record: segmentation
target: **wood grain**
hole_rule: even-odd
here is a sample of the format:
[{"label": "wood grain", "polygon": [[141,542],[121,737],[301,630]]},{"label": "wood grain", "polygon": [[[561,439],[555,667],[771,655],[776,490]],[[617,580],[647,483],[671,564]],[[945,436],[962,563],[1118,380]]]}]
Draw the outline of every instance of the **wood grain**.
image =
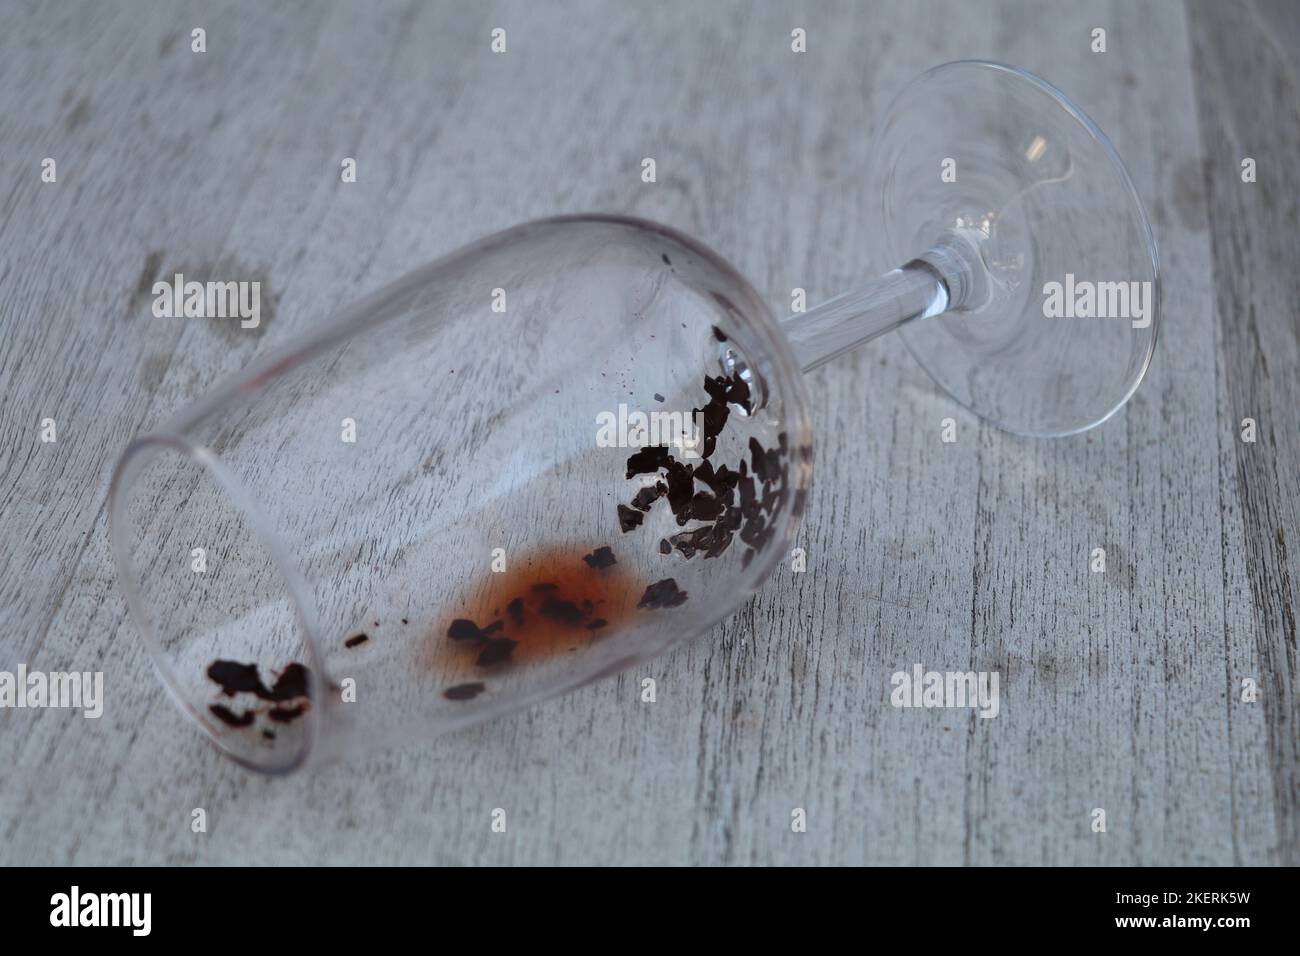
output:
[{"label": "wood grain", "polygon": [[[1218,373],[1223,394],[1221,413],[1229,434],[1247,417],[1260,424],[1259,442],[1231,441],[1221,467],[1225,493],[1234,492],[1241,509],[1241,536],[1236,544],[1249,583],[1248,606],[1266,718],[1266,738],[1260,745],[1276,803],[1273,825],[1285,859],[1294,864],[1300,835],[1296,796],[1300,791],[1300,697],[1297,693],[1296,608],[1300,607],[1300,567],[1296,542],[1300,522],[1300,428],[1295,419],[1300,372],[1300,280],[1294,267],[1299,247],[1295,227],[1300,205],[1289,181],[1300,146],[1300,77],[1294,52],[1300,48],[1300,20],[1292,4],[1199,5],[1192,33],[1199,116],[1205,145],[1201,171],[1212,234],[1216,317],[1221,344]],[[1241,161],[1250,156],[1264,172],[1253,185],[1241,181]]]},{"label": "wood grain", "polygon": [[[56,710],[0,712],[0,863],[1032,863],[1061,864],[1296,863],[1300,857],[1295,627],[1300,456],[1294,165],[1299,136],[1295,14],[1283,5],[965,3],[691,4],[653,4],[75,4],[0,8],[0,533],[0,669],[104,670],[110,701],[97,722]],[[264,351],[300,336],[334,308],[469,240],[531,217],[583,209],[662,219],[719,249],[781,313],[797,285],[815,302],[894,264],[869,262],[864,171],[872,121],[907,80],[927,67],[964,56],[1017,62],[1067,90],[1113,138],[1152,214],[1164,266],[1165,324],[1151,377],[1119,417],[1084,437],[1048,443],[1017,440],[978,423],[938,392],[897,342],[885,339],[810,376],[820,447],[805,529],[808,573],[781,572],[739,615],[654,665],[476,729],[302,777],[262,780],[223,760],[181,721],[157,684],[113,582],[103,513],[108,474],[127,441]],[[256,335],[150,318],[146,289],[156,276],[223,265],[270,286],[276,306]],[[890,708],[889,676],[918,662],[937,670],[998,669],[1003,679],[1000,716]],[[1259,183],[1240,184],[1238,153],[1259,160]],[[639,677],[658,679],[659,703],[639,703]],[[338,184],[341,157],[358,158],[358,183]],[[508,29],[509,54],[489,53],[491,27]],[[656,156],[660,182],[640,184],[639,160]],[[37,441],[41,418],[58,420],[58,444]],[[208,29],[208,53],[189,52],[191,27]],[[1237,440],[1245,416],[1259,420],[1258,444]],[[1241,702],[1242,677],[1260,681],[1260,703]],[[492,808],[509,810],[508,834],[489,832]],[[1092,27],[1107,27],[1108,53],[1089,52]],[[58,158],[59,183],[40,183],[44,156]],[[808,54],[790,53],[792,27],[808,30]],[[190,833],[190,810],[208,810],[209,833]],[[1088,572],[1093,547],[1107,548],[1108,572]],[[807,809],[808,833],[791,833],[791,808]],[[940,442],[940,420],[957,419],[958,442]],[[1108,833],[1090,831],[1094,807],[1107,809]]]}]

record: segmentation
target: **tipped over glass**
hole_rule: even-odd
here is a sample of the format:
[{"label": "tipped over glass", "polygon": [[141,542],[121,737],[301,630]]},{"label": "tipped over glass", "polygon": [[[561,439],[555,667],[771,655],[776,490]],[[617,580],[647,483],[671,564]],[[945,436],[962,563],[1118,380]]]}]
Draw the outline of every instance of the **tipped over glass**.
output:
[{"label": "tipped over glass", "polygon": [[465,247],[352,306],[309,339],[265,358],[126,449],[115,473],[109,502],[114,561],[133,619],[171,696],[222,751],[249,768],[273,773],[442,733],[532,704],[637,664],[705,632],[745,603],[794,549],[812,475],[813,437],[803,373],[895,327],[936,382],[967,408],[1011,432],[1039,436],[1072,434],[1105,421],[1133,394],[1150,361],[1158,326],[1158,261],[1144,210],[1113,147],[1077,107],[1039,78],[996,63],[961,62],[932,69],[903,90],[874,139],[871,267],[894,269],[819,307],[778,321],[742,276],[707,246],[662,224],[612,215],[565,216],[523,224]]}]

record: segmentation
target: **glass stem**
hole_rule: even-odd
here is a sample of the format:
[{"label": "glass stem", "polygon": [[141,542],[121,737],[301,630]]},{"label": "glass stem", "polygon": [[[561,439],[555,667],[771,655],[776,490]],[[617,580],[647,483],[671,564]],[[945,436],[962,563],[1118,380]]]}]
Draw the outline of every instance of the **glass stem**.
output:
[{"label": "glass stem", "polygon": [[947,309],[949,298],[946,286],[928,266],[917,263],[893,271],[821,304],[806,313],[792,315],[783,321],[782,327],[792,346],[803,371],[808,372],[886,332],[890,331],[911,320],[939,314]]},{"label": "glass stem", "polygon": [[822,304],[805,313],[794,313],[782,321],[782,327],[805,373],[907,322],[971,306],[986,292],[984,267],[974,240],[953,232],[943,238],[926,255]]}]

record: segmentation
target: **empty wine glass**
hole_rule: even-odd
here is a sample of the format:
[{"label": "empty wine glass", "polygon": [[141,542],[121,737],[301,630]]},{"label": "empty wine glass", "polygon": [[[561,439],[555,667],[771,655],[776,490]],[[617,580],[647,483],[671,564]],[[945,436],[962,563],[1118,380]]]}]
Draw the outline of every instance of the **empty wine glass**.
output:
[{"label": "empty wine glass", "polygon": [[900,267],[808,312],[777,321],[742,275],[697,240],[652,222],[611,215],[564,216],[523,224],[465,247],[356,304],[312,338],[264,359],[125,450],[112,482],[110,511],[114,560],[132,616],[171,695],[225,753],[252,769],[275,772],[468,725],[627,668],[705,631],[735,611],[792,550],[811,478],[813,436],[802,374],[894,327],[940,386],[973,412],[1020,435],[1066,435],[1102,423],[1132,395],[1150,362],[1158,325],[1158,259],[1145,213],[1118,155],[1096,126],[1051,85],[1016,68],[971,61],[938,66],[909,84],[890,109],[873,143],[874,263]]}]

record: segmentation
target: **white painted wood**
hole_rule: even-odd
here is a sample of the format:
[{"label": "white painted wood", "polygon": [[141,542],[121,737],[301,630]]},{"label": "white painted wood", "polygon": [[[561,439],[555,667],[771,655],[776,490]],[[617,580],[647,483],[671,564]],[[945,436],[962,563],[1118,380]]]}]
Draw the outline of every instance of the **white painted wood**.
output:
[{"label": "white painted wood", "polygon": [[[1274,82],[1295,88],[1295,67],[1267,37],[1293,22],[1273,8],[1034,4],[692,4],[303,4],[210,9],[204,4],[0,6],[0,623],[0,668],[103,670],[111,697],[98,722],[55,711],[0,711],[0,863],[1295,863],[1297,859],[1294,608],[1296,519],[1295,364],[1295,297],[1283,282],[1242,281],[1240,255],[1267,234],[1255,271],[1285,255],[1288,218],[1231,197],[1228,172],[1208,165],[1224,130],[1268,136],[1268,125],[1233,118]],[[702,239],[736,264],[780,313],[798,285],[816,302],[892,265],[863,261],[870,222],[863,174],[871,121],[915,72],[963,56],[1023,64],[1070,92],[1114,138],[1152,212],[1163,257],[1166,325],[1151,377],[1125,412],[1089,436],[1053,443],[1019,441],[978,424],[935,390],[899,343],[885,339],[810,376],[820,449],[804,535],[809,572],[781,575],[716,633],[653,665],[484,727],[299,778],[262,780],[224,761],[181,721],[157,684],[112,580],[103,505],[110,468],[125,442],[262,352],[302,334],[332,309],[469,240],[530,217],[575,210],[626,212],[662,220]],[[149,317],[150,280],[219,263],[270,284],[276,309],[256,335]],[[918,662],[936,670],[999,669],[1004,681],[999,717],[889,707],[889,676]],[[1272,435],[1247,453],[1233,443],[1253,387]],[[1248,307],[1270,349],[1259,362],[1234,324]],[[1269,117],[1292,145],[1300,128],[1294,96]],[[1240,703],[1240,677],[1258,676],[1269,704]],[[639,677],[658,679],[659,703],[639,704]],[[358,184],[339,185],[342,157],[358,159]],[[39,444],[37,423],[55,417],[59,443]],[[58,159],[59,184],[40,183],[42,157]],[[1089,30],[1107,27],[1108,53],[1089,52]],[[190,809],[207,809],[210,833],[190,833]],[[492,808],[508,809],[508,834],[489,833]],[[189,52],[191,27],[207,28],[208,53]],[[659,183],[640,184],[642,157],[656,157]],[[1110,570],[1091,575],[1088,554],[1105,546]],[[488,50],[494,26],[508,29],[508,54]],[[808,54],[789,51],[794,26],[808,30]],[[940,443],[940,420],[956,418],[958,442]],[[790,832],[793,807],[808,810],[808,833]],[[1106,808],[1108,833],[1090,832],[1092,808]],[[1269,193],[1295,210],[1294,189]]]}]

